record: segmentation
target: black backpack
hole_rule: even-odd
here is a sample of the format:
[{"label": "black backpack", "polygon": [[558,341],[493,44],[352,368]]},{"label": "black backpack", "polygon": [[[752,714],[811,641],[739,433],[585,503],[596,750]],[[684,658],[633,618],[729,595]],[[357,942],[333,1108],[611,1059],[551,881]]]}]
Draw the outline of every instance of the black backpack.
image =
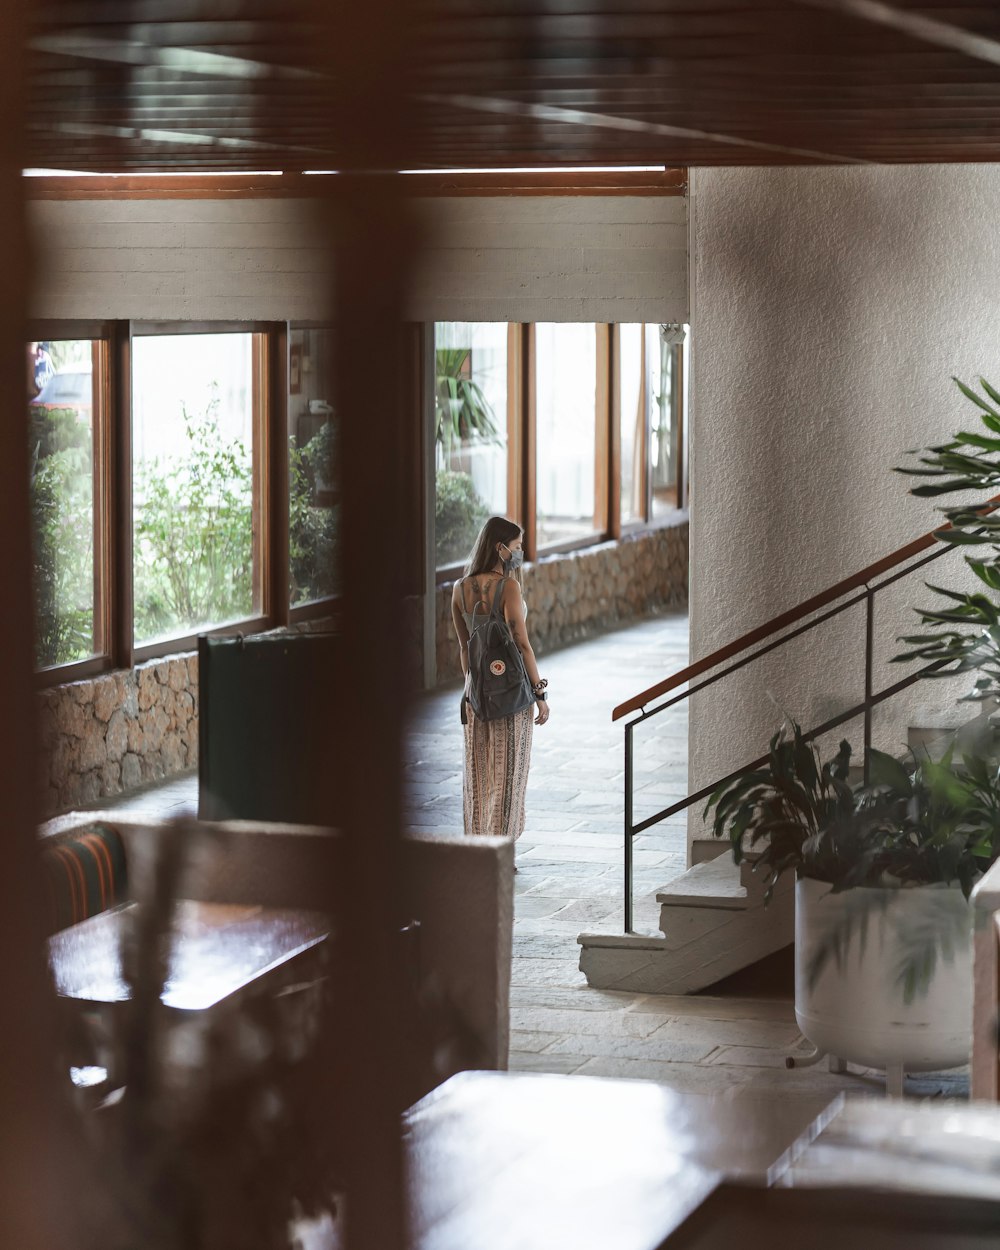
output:
[{"label": "black backpack", "polygon": [[470,705],[477,719],[488,721],[512,715],[532,705],[535,699],[524,665],[523,659],[499,607],[504,578],[497,585],[491,610],[476,624],[477,604],[473,611],[468,647],[469,677],[467,692],[462,701],[462,724],[467,723],[465,702]]}]

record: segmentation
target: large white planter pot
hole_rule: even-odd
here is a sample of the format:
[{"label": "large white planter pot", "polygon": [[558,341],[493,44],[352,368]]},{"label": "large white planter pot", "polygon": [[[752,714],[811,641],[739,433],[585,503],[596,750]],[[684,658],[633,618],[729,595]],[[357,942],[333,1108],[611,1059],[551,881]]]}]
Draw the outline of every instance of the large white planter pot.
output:
[{"label": "large white planter pot", "polygon": [[[799,1029],[822,1052],[868,1067],[909,1071],[939,1070],[969,1062],[972,1018],[972,910],[958,886],[926,886],[897,889],[855,889],[832,895],[828,884],[804,878],[796,883],[795,952],[795,1008]],[[927,950],[931,942],[938,954],[930,982],[906,1003],[901,974],[917,951]],[[818,949],[846,931],[851,932],[838,960],[829,957],[812,985],[809,968]]]}]

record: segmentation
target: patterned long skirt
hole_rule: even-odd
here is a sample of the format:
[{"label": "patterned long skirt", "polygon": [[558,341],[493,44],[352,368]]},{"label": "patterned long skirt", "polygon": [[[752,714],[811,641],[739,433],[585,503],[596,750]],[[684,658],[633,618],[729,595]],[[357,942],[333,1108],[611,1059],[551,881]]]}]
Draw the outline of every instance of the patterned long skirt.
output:
[{"label": "patterned long skirt", "polygon": [[534,705],[517,713],[494,721],[477,720],[470,709],[464,731],[465,753],[463,786],[465,835],[470,836],[496,836],[515,840],[521,836],[525,822],[525,800],[534,718]]}]

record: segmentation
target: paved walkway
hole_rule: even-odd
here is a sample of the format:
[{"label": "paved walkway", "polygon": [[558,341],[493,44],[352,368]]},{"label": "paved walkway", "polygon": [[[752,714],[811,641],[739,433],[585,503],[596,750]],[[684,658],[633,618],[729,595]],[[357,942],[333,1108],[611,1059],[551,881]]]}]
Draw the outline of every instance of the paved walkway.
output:
[{"label": "paved walkway", "polygon": [[[768,975],[747,975],[706,995],[669,997],[591,990],[578,970],[580,931],[622,929],[623,731],[609,719],[613,706],[687,663],[687,618],[677,614],[655,618],[539,659],[541,673],[550,680],[551,720],[535,730],[525,832],[518,845],[511,1011],[511,1069],[652,1079],[686,1091],[712,1093],[742,1087],[795,1097],[819,1110],[838,1091],[882,1093],[885,1080],[871,1073],[830,1074],[822,1068],[785,1071],[784,1056],[805,1049],[795,1021],[788,961],[774,960]],[[461,769],[462,746],[457,689],[425,695],[415,707],[406,743],[407,823],[411,829],[442,836],[462,833]],[[684,704],[648,723],[636,740],[637,820],[686,794],[687,725]],[[635,840],[637,927],[656,931],[655,891],[685,869],[685,829],[682,817]],[[193,808],[197,779],[186,777],[125,801],[131,808],[173,814]],[[912,1094],[967,1096],[967,1077],[961,1073],[909,1079]]]}]

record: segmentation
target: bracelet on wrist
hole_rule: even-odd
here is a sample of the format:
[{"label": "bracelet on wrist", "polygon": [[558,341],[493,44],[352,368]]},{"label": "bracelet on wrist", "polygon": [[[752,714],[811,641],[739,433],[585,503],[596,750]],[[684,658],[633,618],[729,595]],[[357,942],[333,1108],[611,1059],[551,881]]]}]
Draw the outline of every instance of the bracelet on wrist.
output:
[{"label": "bracelet on wrist", "polygon": [[546,689],[548,685],[547,679],[541,678],[537,682],[533,683],[532,690],[536,692]]}]

